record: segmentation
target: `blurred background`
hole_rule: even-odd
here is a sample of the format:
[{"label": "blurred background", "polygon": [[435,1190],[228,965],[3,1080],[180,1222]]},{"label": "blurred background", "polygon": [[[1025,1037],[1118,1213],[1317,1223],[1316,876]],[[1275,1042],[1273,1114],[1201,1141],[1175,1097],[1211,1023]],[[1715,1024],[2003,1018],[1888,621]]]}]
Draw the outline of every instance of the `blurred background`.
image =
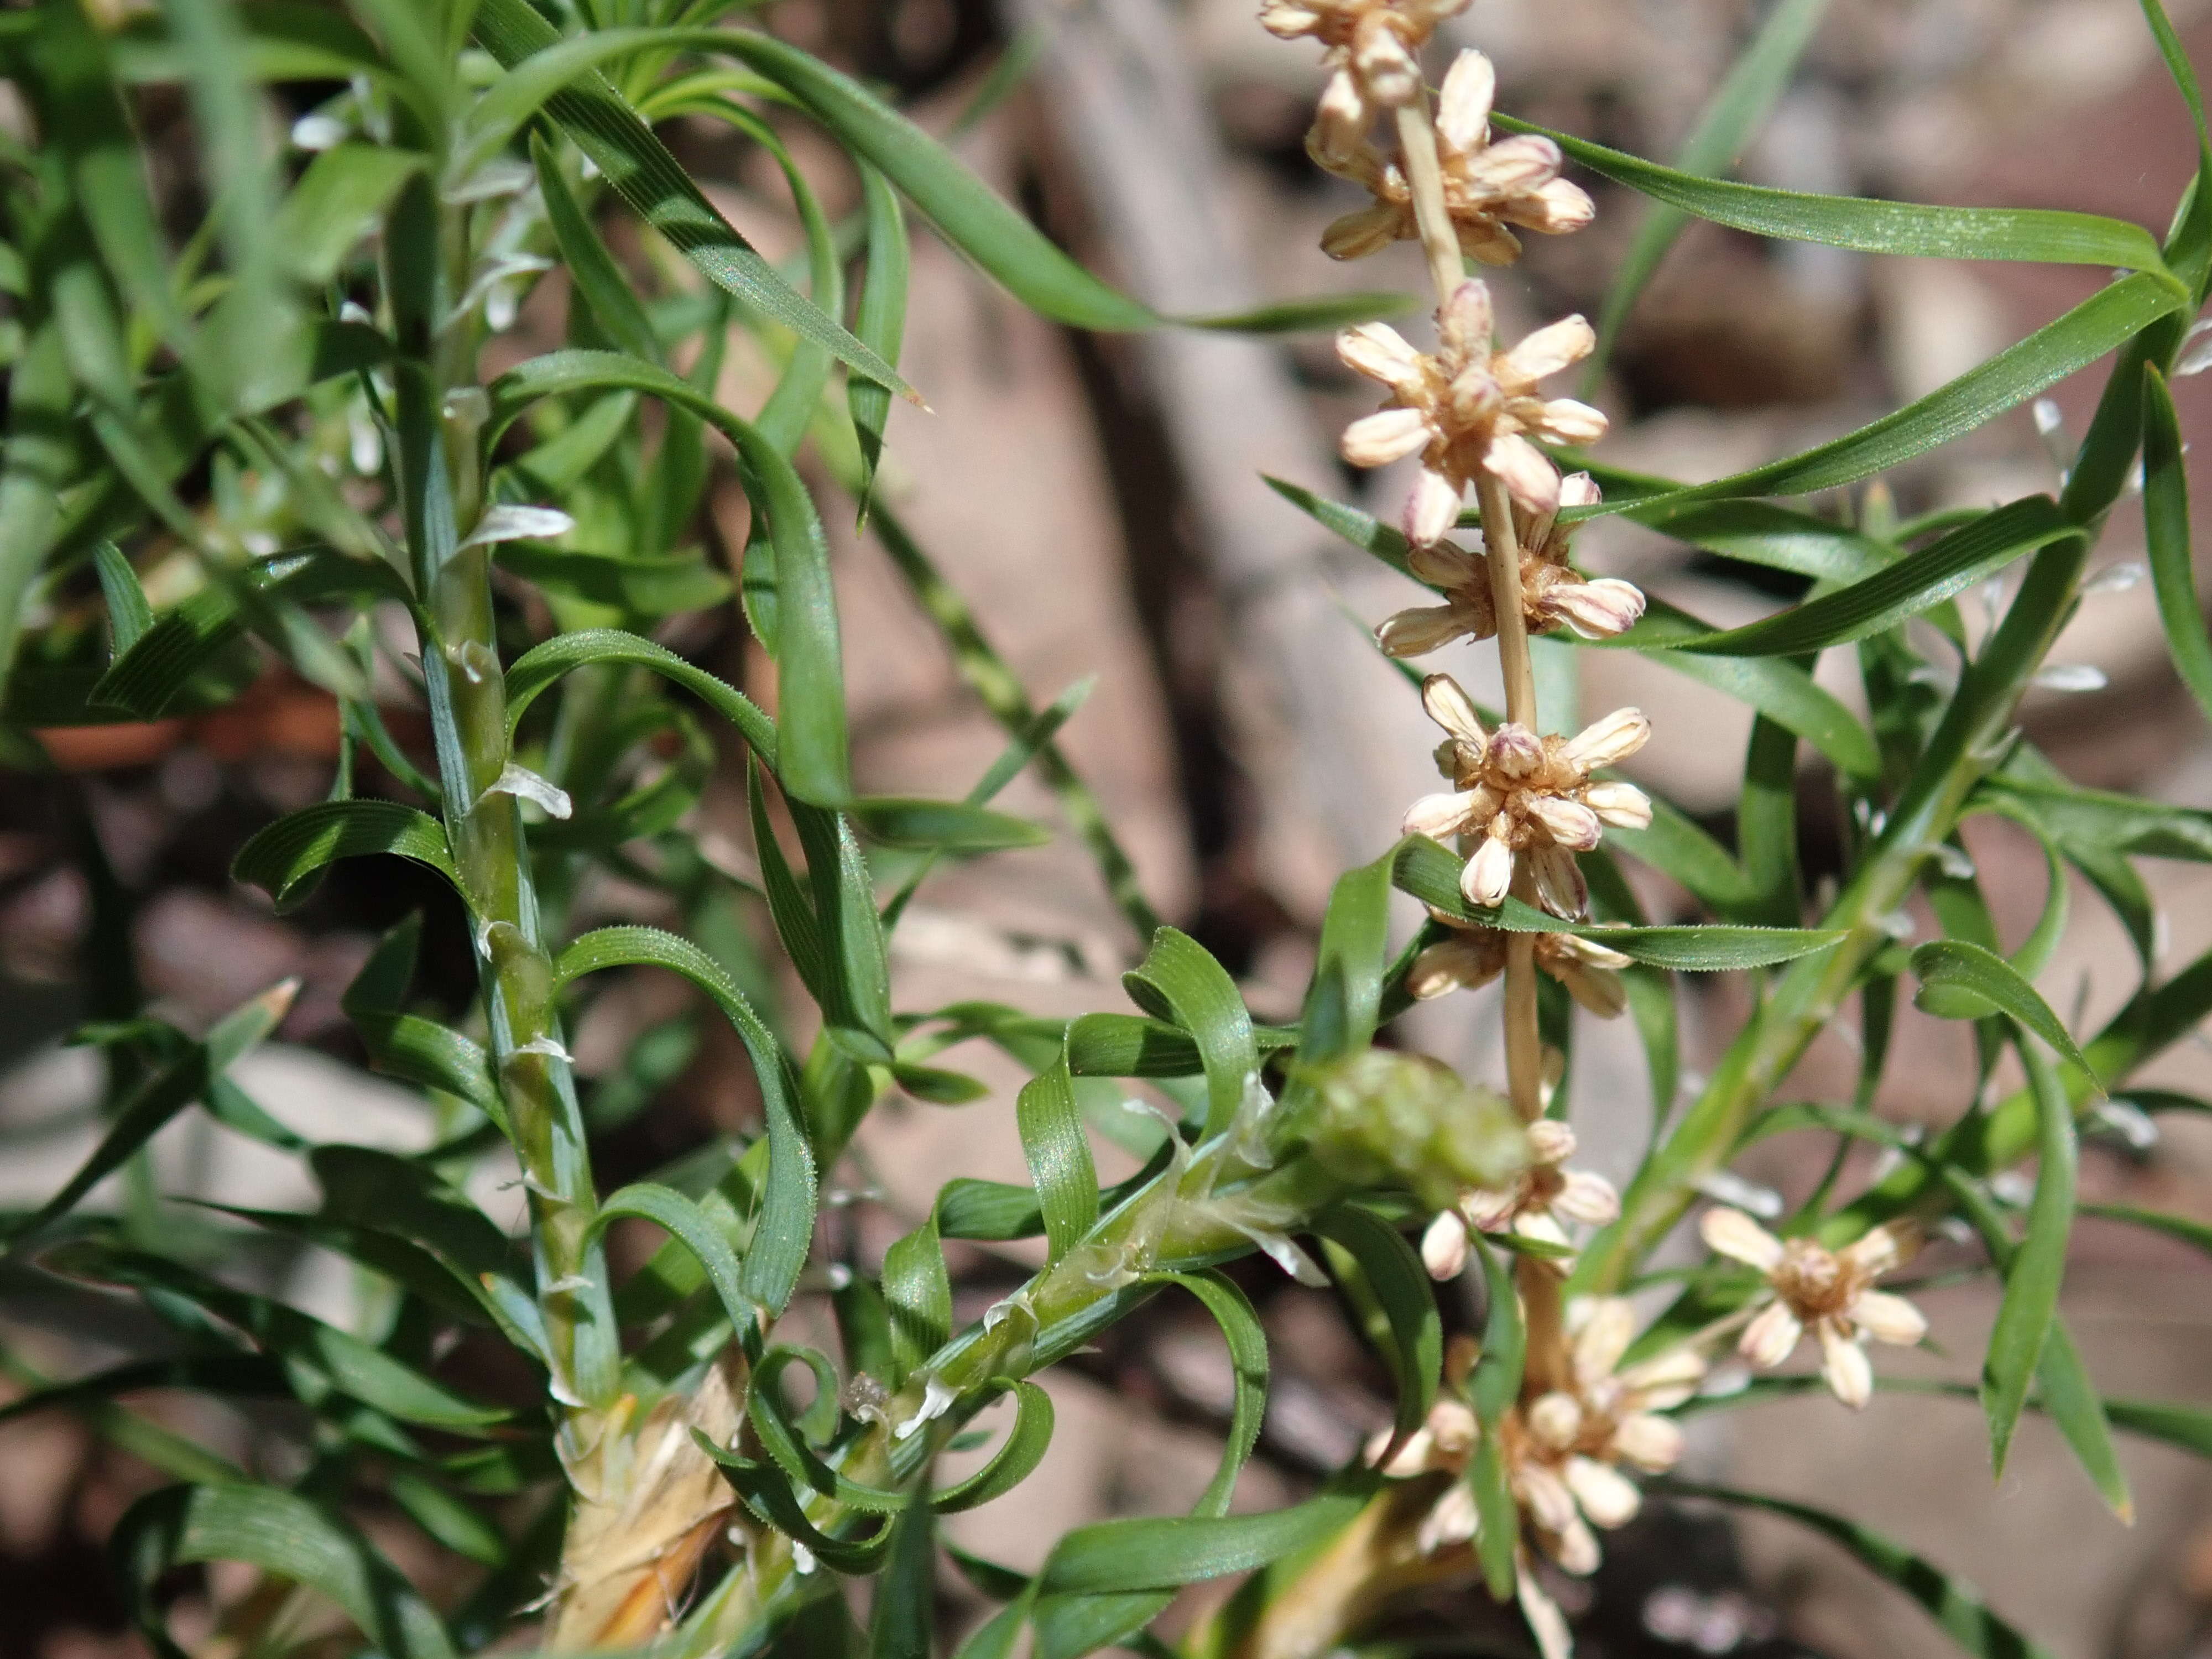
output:
[{"label": "blurred background", "polygon": [[[1322,338],[1080,337],[1028,315],[918,228],[904,369],[935,411],[896,410],[882,487],[1039,703],[1097,677],[1061,741],[1133,858],[1146,893],[1241,975],[1261,1018],[1293,1018],[1329,881],[1380,851],[1431,778],[1431,728],[1364,630],[1416,596],[1405,581],[1332,541],[1262,484],[1262,472],[1393,512],[1403,479],[1352,477],[1334,458],[1334,434],[1371,404]],[[428,990],[461,1010],[473,971],[450,896],[395,861],[341,866],[311,905],[280,918],[225,873],[247,833],[327,792],[337,727],[322,693],[272,673],[239,705],[194,720],[46,733],[56,770],[0,784],[0,1208],[34,1205],[90,1145],[94,1060],[60,1040],[114,990],[90,981],[95,933],[121,937],[145,993],[190,1030],[288,976],[302,982],[288,1023],[237,1076],[279,1118],[328,1136],[416,1147],[429,1122],[406,1091],[365,1074],[337,1000],[382,928],[424,910]],[[1359,203],[1300,149],[1318,82],[1313,50],[1267,36],[1245,0],[779,0],[765,24],[902,94],[921,121],[1091,264],[1170,313],[1225,311],[1330,288],[1423,287],[1413,244],[1348,269],[1319,253],[1322,227]],[[2191,161],[2188,125],[2131,0],[1834,0],[1795,83],[1742,161],[1740,177],[1793,189],[2094,210],[2163,228]],[[2139,1512],[2131,1529],[2109,1516],[2044,1423],[2032,1419],[2000,1486],[1971,1404],[1885,1395],[1856,1416],[1820,1396],[1697,1419],[1694,1473],[1861,1515],[1966,1577],[2061,1659],[2212,1656],[2212,1473],[2176,1453],[2123,1439]],[[2101,272],[1878,260],[1692,227],[1647,289],[1601,387],[1610,464],[1698,482],[1806,447],[1929,391],[2088,295]],[[1577,1595],[1589,1653],[1911,1656],[1951,1650],[1920,1612],[1803,1532],[1655,1504]],[[963,1542],[1021,1567],[1082,1520],[1187,1505],[1210,1470],[1229,1381],[1212,1328],[1158,1308],[1052,1376],[1062,1428],[1039,1475],[964,1523]],[[1492,56],[1508,112],[1650,156],[1670,157],[1761,13],[1741,0],[1478,0],[1441,37]],[[933,875],[896,936],[901,1008],[984,997],[1057,1014],[1124,1006],[1117,977],[1139,947],[1079,846],[1058,843]],[[2033,738],[2077,781],[2212,807],[2212,740],[2167,666],[2129,506],[2098,555],[2106,570],[2027,709]],[[0,1427],[0,1659],[91,1659],[131,1651],[99,1549],[117,1514],[159,1477],[79,1421],[55,1415]],[[868,790],[956,794],[1004,742],[879,547],[834,522],[859,775]],[[574,1045],[589,1076],[649,1030],[654,1060],[599,1080],[603,1187],[757,1121],[741,1051],[674,983],[643,976],[597,1003]],[[2212,1370],[2212,1271],[2183,1246],[2085,1220],[2064,1303],[2100,1385],[2116,1395],[2204,1400]],[[1247,1498],[1280,1502],[1343,1460],[1388,1416],[1388,1390],[1330,1303],[1262,1270],[1245,1275],[1268,1321],[1279,1381]],[[956,1174],[1023,1180],[1009,1063],[964,1049],[954,1057],[999,1090],[965,1109],[894,1102],[872,1117],[829,1218],[872,1257]],[[1579,653],[1547,689],[1552,724],[1638,703],[1657,733],[1628,770],[1727,836],[1749,712],[1630,653]],[[2063,434],[2085,423],[2103,366],[1888,480],[1903,511],[1994,502],[2054,486]],[[1642,210],[1635,198],[1570,169],[1599,199],[1598,222],[1492,279],[1507,337],[1571,310],[1595,315]],[[1583,532],[1577,558],[1728,626],[1787,604],[1795,592],[1614,520]],[[1654,1111],[1633,1035],[1584,1021],[1573,1105],[1589,1163],[1625,1176]],[[2107,1138],[2085,1161],[2084,1193],[2212,1218],[2212,1137],[2175,1114],[2155,1147]],[[167,1188],[264,1209],[313,1201],[294,1168],[200,1121],[156,1142]],[[0,1347],[11,1376],[71,1375],[107,1360],[130,1334],[54,1309],[15,1267],[0,1267]],[[1905,1010],[1879,1109],[1900,1121],[1948,1121],[1972,1086],[1970,1037]],[[2136,979],[2124,934],[2085,888],[2043,991],[2079,1027],[2118,1007]],[[678,128],[671,138],[737,223],[773,253],[799,244],[781,184],[759,152]],[[1981,820],[1967,836],[2008,943],[2040,912],[2045,866],[2033,843]],[[1924,1274],[1937,1347],[1897,1369],[1965,1376],[1995,1309],[1988,1285],[1945,1286],[1941,1245]],[[1409,1015],[1402,1038],[1496,1082],[1495,1011],[1463,994]],[[1441,1595],[1408,1625],[1408,1651],[1512,1652],[1516,1638],[1475,1595]],[[2212,874],[2152,864],[2169,970],[2212,945]],[[266,1463],[286,1425],[156,1392],[134,1402],[150,1416]],[[309,1251],[241,1264],[300,1304],[341,1319],[365,1292],[343,1267]],[[769,690],[733,604],[672,623],[666,642],[757,691]],[[742,780],[734,746],[691,825],[708,867],[748,866]],[[1683,983],[1686,1065],[1709,1061],[1741,1014],[1743,985]],[[1023,1272],[1020,1248],[954,1247],[964,1318]],[[1759,1149],[1738,1202],[1806,1188],[1820,1173],[1787,1139]],[[1800,788],[1808,881],[1834,869],[1833,794],[1811,764]],[[491,349],[508,362],[557,342],[563,304],[552,280]],[[1847,1092],[1856,1055],[1839,1032],[1807,1060],[1791,1093]],[[725,478],[701,538],[741,547],[744,500]],[[737,350],[722,391],[735,408],[757,404],[772,370]],[[852,194],[828,149],[792,125],[834,213]],[[2185,1088],[2212,1069],[2203,1040],[2178,1046],[2154,1079]],[[1484,696],[1487,649],[1459,645],[1431,659]],[[2201,63],[2212,64],[2208,7],[2171,8]],[[1002,804],[1057,823],[1050,794],[1024,779]],[[489,1166],[478,1193],[503,1222],[520,1206]],[[586,908],[639,915],[640,896],[610,882]],[[2208,412],[2201,380],[2178,386],[2185,430]],[[1655,919],[1688,915],[1683,895],[1650,881]],[[386,718],[410,745],[421,723],[396,702]],[[1842,651],[1822,680],[1856,702]],[[118,1177],[114,1205],[150,1201]]]}]

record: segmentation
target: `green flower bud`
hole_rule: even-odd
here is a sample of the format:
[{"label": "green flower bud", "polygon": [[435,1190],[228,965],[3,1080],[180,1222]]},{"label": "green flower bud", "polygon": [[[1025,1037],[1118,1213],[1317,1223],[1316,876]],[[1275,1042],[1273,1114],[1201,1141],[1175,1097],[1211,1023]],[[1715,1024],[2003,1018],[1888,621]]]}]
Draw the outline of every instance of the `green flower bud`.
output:
[{"label": "green flower bud", "polygon": [[1336,1177],[1356,1188],[1404,1188],[1431,1210],[1447,1208],[1466,1188],[1501,1188],[1527,1165],[1528,1153],[1526,1133],[1505,1100],[1488,1090],[1469,1083],[1433,1058],[1370,1048],[1306,1075],[1312,1091],[1298,1130],[1311,1156]]}]

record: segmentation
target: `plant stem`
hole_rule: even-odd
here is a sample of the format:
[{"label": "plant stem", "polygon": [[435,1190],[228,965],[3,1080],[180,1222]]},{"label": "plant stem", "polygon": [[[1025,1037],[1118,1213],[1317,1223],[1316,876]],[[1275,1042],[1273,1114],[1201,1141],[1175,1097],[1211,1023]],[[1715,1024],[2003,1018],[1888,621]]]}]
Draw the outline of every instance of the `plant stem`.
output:
[{"label": "plant stem", "polygon": [[1433,125],[1425,85],[1412,101],[1396,109],[1395,120],[1418,227],[1439,307],[1447,303],[1464,279],[1463,258],[1444,195]]},{"label": "plant stem", "polygon": [[2069,616],[2090,545],[2087,531],[2069,535],[2034,555],[2015,603],[1968,672],[1866,861],[1821,924],[1846,934],[1836,948],[1796,962],[1777,982],[1761,1012],[1733,1043],[1702,1096],[1638,1175],[1624,1200],[1622,1219],[1592,1243],[1577,1271],[1577,1282],[1594,1289],[1613,1289],[1692,1203],[1698,1182],[1729,1159],[1747,1123],[1854,989],[1870,959],[1894,939],[1891,923],[1960,815],[1975,787],[1996,763],[2028,682]]},{"label": "plant stem", "polygon": [[[1522,602],[1520,551],[1508,493],[1499,479],[1486,471],[1478,476],[1476,489],[1497,627],[1497,641],[1508,720],[1540,733],[1541,727]],[[1396,122],[1417,222],[1441,313],[1465,279],[1463,258],[1445,198],[1425,86],[1414,100],[1396,111]],[[1533,933],[1508,934],[1503,1012],[1509,1097],[1522,1121],[1531,1124],[1541,1116],[1541,1048]],[[1568,1374],[1559,1277],[1546,1263],[1525,1259],[1516,1262],[1516,1275],[1528,1334],[1523,1393],[1531,1397],[1560,1385]],[[1512,884],[1515,896],[1535,902],[1533,880],[1523,860]]]},{"label": "plant stem", "polygon": [[485,507],[480,440],[486,404],[475,369],[475,320],[451,315],[453,297],[467,290],[473,258],[467,208],[435,204],[424,186],[402,198],[398,255],[391,260],[394,311],[408,352],[397,376],[403,492],[420,611],[422,664],[433,723],[447,836],[476,928],[479,975],[500,1080],[529,1198],[534,1263],[553,1394],[564,1408],[562,1450],[572,1466],[597,1443],[599,1415],[617,1393],[618,1357],[602,1251],[586,1241],[597,1200],[556,1006],[550,961],[543,944],[518,800],[499,787],[508,763],[504,691],[487,548],[458,546]]}]

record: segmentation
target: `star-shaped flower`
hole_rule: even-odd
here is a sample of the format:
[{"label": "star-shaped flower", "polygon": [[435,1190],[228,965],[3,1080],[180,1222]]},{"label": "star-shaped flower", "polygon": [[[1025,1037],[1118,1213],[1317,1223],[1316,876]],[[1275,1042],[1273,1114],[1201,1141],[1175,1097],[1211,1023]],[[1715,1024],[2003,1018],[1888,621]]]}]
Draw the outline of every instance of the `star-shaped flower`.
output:
[{"label": "star-shaped flower", "polygon": [[[1438,156],[1445,202],[1463,253],[1487,265],[1508,265],[1516,261],[1522,249],[1509,224],[1553,235],[1578,230],[1594,218],[1595,205],[1585,191],[1559,176],[1564,157],[1553,140],[1528,134],[1492,142],[1489,124],[1496,83],[1494,67],[1483,53],[1470,49],[1461,52],[1442,85],[1436,124]],[[1377,198],[1370,205],[1338,219],[1324,232],[1322,246],[1333,258],[1354,259],[1419,234],[1404,168],[1366,141],[1364,125],[1356,132],[1326,119],[1317,122],[1308,138],[1308,152],[1322,168],[1365,185]]]},{"label": "star-shaped flower", "polygon": [[[1561,522],[1557,513],[1533,514],[1515,506],[1524,626],[1531,635],[1551,633],[1564,625],[1584,639],[1610,637],[1633,625],[1645,609],[1644,595],[1634,585],[1617,578],[1584,578],[1568,562],[1574,524]],[[1408,562],[1416,578],[1444,592],[1446,605],[1408,609],[1390,616],[1376,630],[1377,642],[1389,655],[1402,658],[1427,654],[1458,639],[1485,640],[1497,633],[1497,616],[1489,568],[1484,556],[1442,540],[1431,546],[1413,548]],[[1559,508],[1597,505],[1601,494],[1588,473],[1577,473],[1561,480]]]},{"label": "star-shaped flower", "polygon": [[1331,74],[1320,103],[1316,126],[1329,134],[1337,148],[1347,149],[1364,143],[1378,113],[1411,103],[1422,91],[1422,80],[1416,57],[1438,23],[1464,9],[1470,0],[1268,0],[1258,14],[1261,25],[1280,39],[1312,39],[1328,48],[1323,64]]},{"label": "star-shaped flower", "polygon": [[1449,736],[1437,750],[1438,769],[1455,784],[1454,791],[1415,801],[1404,817],[1404,831],[1437,838],[1463,833],[1482,838],[1462,872],[1461,890],[1470,903],[1487,908],[1499,904],[1510,886],[1516,856],[1529,857],[1539,900],[1554,915],[1578,918],[1587,906],[1587,887],[1573,854],[1596,846],[1604,823],[1641,829],[1650,822],[1650,801],[1641,791],[1626,782],[1592,781],[1590,774],[1637,752],[1649,738],[1650,724],[1639,710],[1618,710],[1570,738],[1538,735],[1511,721],[1486,734],[1469,698],[1449,675],[1431,675],[1424,683],[1424,707]]},{"label": "star-shaped flower", "polygon": [[1424,470],[1403,513],[1403,529],[1415,546],[1432,546],[1455,522],[1465,489],[1484,471],[1502,480],[1514,499],[1532,513],[1552,514],[1560,504],[1559,475],[1531,436],[1561,444],[1587,443],[1602,435],[1607,424],[1601,412],[1572,399],[1546,399],[1537,395],[1538,382],[1577,362],[1595,347],[1594,331],[1579,314],[1538,330],[1507,352],[1493,349],[1492,301],[1483,283],[1470,278],[1438,313],[1439,348],[1432,356],[1419,354],[1388,325],[1370,322],[1338,336],[1338,355],[1349,368],[1389,388],[1393,401],[1381,410],[1353,422],[1344,434],[1341,452],[1353,465],[1376,468],[1419,453]]},{"label": "star-shaped flower", "polygon": [[1561,1253],[1547,1259],[1547,1264],[1564,1272],[1572,1269],[1568,1222],[1601,1227],[1619,1218],[1620,1200],[1611,1182],[1594,1173],[1565,1167],[1577,1148],[1577,1138],[1566,1123],[1547,1117],[1527,1126],[1528,1164],[1509,1186],[1492,1189],[1471,1189],[1462,1194],[1456,1206],[1439,1212],[1424,1235],[1420,1252],[1431,1276],[1441,1280],[1456,1277],[1465,1264],[1470,1232],[1508,1233]]},{"label": "star-shaped flower", "polygon": [[1853,1408],[1863,1407],[1872,1391],[1872,1370],[1863,1346],[1866,1338],[1905,1346],[1917,1345],[1927,1333],[1925,1316],[1906,1298],[1872,1288],[1874,1280],[1909,1260],[1919,1246],[1917,1229],[1906,1220],[1874,1228],[1852,1243],[1833,1252],[1809,1237],[1780,1240],[1741,1211],[1723,1207],[1708,1211],[1700,1225],[1705,1241],[1714,1251],[1757,1268],[1767,1277],[1766,1304],[1745,1328],[1738,1346],[1742,1357],[1755,1368],[1771,1369],[1788,1358],[1809,1326],[1822,1351],[1822,1376],[1837,1398]]}]

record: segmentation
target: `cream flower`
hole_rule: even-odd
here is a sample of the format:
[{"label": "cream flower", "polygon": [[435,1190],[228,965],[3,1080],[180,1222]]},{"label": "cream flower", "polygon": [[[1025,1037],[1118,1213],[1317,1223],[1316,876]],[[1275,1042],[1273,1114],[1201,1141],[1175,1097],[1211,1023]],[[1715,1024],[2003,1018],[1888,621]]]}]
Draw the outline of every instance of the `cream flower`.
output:
[{"label": "cream flower", "polygon": [[1280,39],[1312,39],[1328,48],[1323,64],[1331,73],[1320,102],[1316,125],[1331,153],[1348,154],[1363,143],[1378,113],[1411,103],[1423,90],[1417,55],[1438,23],[1464,9],[1470,0],[1268,0],[1258,14],[1261,25]]},{"label": "cream flower", "polygon": [[1496,1189],[1469,1189],[1454,1208],[1438,1212],[1424,1235],[1420,1252],[1431,1276],[1442,1280],[1455,1277],[1464,1266],[1470,1232],[1507,1233],[1563,1253],[1543,1258],[1547,1266],[1562,1273],[1571,1270],[1571,1242],[1565,1224],[1571,1222],[1601,1227],[1619,1218],[1620,1200],[1612,1183],[1598,1175],[1565,1167],[1577,1148],[1577,1138],[1565,1122],[1542,1118],[1527,1127],[1528,1164],[1509,1186]]},{"label": "cream flower", "polygon": [[[1423,949],[1407,974],[1406,988],[1417,1000],[1427,1000],[1458,989],[1478,988],[1501,975],[1505,966],[1508,936],[1504,931],[1484,927],[1434,910],[1434,918],[1456,935]],[[1561,982],[1580,1006],[1601,1018],[1615,1018],[1626,1006],[1626,994],[1616,971],[1630,964],[1631,958],[1586,937],[1563,933],[1537,934],[1534,957],[1539,967]]]},{"label": "cream flower", "polygon": [[1577,314],[1532,333],[1508,352],[1493,349],[1492,301],[1482,282],[1464,282],[1438,313],[1440,344],[1434,356],[1418,353],[1389,325],[1372,322],[1345,331],[1336,340],[1340,358],[1356,372],[1389,388],[1394,401],[1381,410],[1353,422],[1344,434],[1341,453],[1354,466],[1378,467],[1419,453],[1424,468],[1402,516],[1405,533],[1416,546],[1432,546],[1451,527],[1465,490],[1480,471],[1493,475],[1532,513],[1552,514],[1561,501],[1559,474],[1529,435],[1561,444],[1587,443],[1602,435],[1607,423],[1601,412],[1571,399],[1547,400],[1536,395],[1537,383],[1587,356],[1595,343],[1590,325]]},{"label": "cream flower", "polygon": [[1591,1527],[1610,1530],[1632,1519],[1640,1509],[1641,1492],[1621,1471],[1623,1465],[1656,1474],[1673,1467],[1683,1452],[1683,1434],[1672,1419],[1658,1414],[1689,1399],[1704,1371],[1703,1361],[1691,1350],[1680,1347],[1626,1369],[1619,1369],[1636,1329],[1632,1307],[1622,1298],[1593,1297],[1574,1301],[1567,1311],[1571,1364],[1571,1385],[1530,1401],[1522,1413],[1528,1448],[1516,1471],[1516,1484],[1547,1553],[1570,1572],[1588,1573],[1598,1565],[1599,1551]]},{"label": "cream flower", "polygon": [[[1463,254],[1490,265],[1508,265],[1517,260],[1522,248],[1508,223],[1551,235],[1572,232],[1591,222],[1595,209],[1586,191],[1559,176],[1564,161],[1557,144],[1548,138],[1525,134],[1492,143],[1488,126],[1497,82],[1491,61],[1479,51],[1462,51],[1442,84],[1436,126],[1444,199]],[[1362,137],[1346,146],[1344,129],[1318,121],[1308,138],[1309,154],[1325,169],[1364,185],[1377,198],[1370,205],[1334,221],[1323,234],[1322,246],[1331,257],[1344,260],[1364,256],[1419,234],[1405,171]]]},{"label": "cream flower", "polygon": [[1650,724],[1638,709],[1619,710],[1570,738],[1538,735],[1511,721],[1486,735],[1466,693],[1447,675],[1431,675],[1424,683],[1424,707],[1449,736],[1437,750],[1438,766],[1455,788],[1415,801],[1404,817],[1404,831],[1438,838],[1462,833],[1482,838],[1462,874],[1461,890],[1470,903],[1487,908],[1498,904],[1509,890],[1517,855],[1530,859],[1538,898],[1554,915],[1578,918],[1587,906],[1587,888],[1573,854],[1595,847],[1605,823],[1640,829],[1650,822],[1650,803],[1642,792],[1626,783],[1591,781],[1590,773],[1635,753],[1649,739]]},{"label": "cream flower", "polygon": [[1903,1297],[1872,1289],[1873,1280],[1907,1261],[1918,1248],[1918,1230],[1907,1220],[1874,1228],[1854,1243],[1833,1252],[1810,1238],[1778,1239],[1749,1216],[1732,1208],[1715,1208],[1704,1216],[1700,1230],[1710,1249],[1759,1269],[1767,1276],[1769,1302],[1746,1328],[1739,1342],[1740,1353],[1754,1367],[1771,1370],[1788,1358],[1809,1326],[1822,1348],[1822,1376],[1837,1398],[1853,1408],[1863,1407],[1872,1390],[1872,1370],[1863,1344],[1866,1337],[1899,1346],[1916,1346],[1927,1333],[1925,1316]]},{"label": "cream flower", "polygon": [[[1536,1545],[1569,1572],[1586,1575],[1599,1564],[1595,1532],[1623,1525],[1640,1510],[1641,1492],[1622,1468],[1658,1474],[1674,1466],[1683,1450],[1681,1431],[1662,1413],[1689,1399],[1704,1371],[1703,1361],[1684,1347],[1624,1369],[1618,1368],[1635,1331],[1632,1309],[1620,1298],[1584,1298],[1570,1304],[1571,1376],[1568,1385],[1508,1410],[1498,1427],[1511,1489]],[[1370,1442],[1367,1458],[1391,1479],[1464,1470],[1481,1435],[1479,1421],[1461,1401],[1440,1399],[1426,1422],[1383,1463],[1391,1437],[1387,1431]],[[1425,1554],[1467,1541],[1478,1532],[1478,1519],[1468,1483],[1455,1480],[1425,1516],[1415,1543]]]},{"label": "cream flower", "polygon": [[[1584,579],[1568,562],[1574,524],[1560,522],[1557,513],[1534,514],[1514,507],[1524,624],[1530,635],[1548,634],[1565,625],[1585,640],[1610,637],[1632,626],[1646,607],[1641,590],[1617,578]],[[1447,541],[1412,550],[1408,564],[1418,579],[1443,592],[1448,602],[1442,606],[1410,608],[1390,616],[1376,630],[1377,642],[1387,653],[1400,658],[1427,654],[1460,638],[1484,641],[1498,631],[1492,586],[1486,559]],[[1559,507],[1595,506],[1601,494],[1588,473],[1577,473],[1560,482]]]}]

